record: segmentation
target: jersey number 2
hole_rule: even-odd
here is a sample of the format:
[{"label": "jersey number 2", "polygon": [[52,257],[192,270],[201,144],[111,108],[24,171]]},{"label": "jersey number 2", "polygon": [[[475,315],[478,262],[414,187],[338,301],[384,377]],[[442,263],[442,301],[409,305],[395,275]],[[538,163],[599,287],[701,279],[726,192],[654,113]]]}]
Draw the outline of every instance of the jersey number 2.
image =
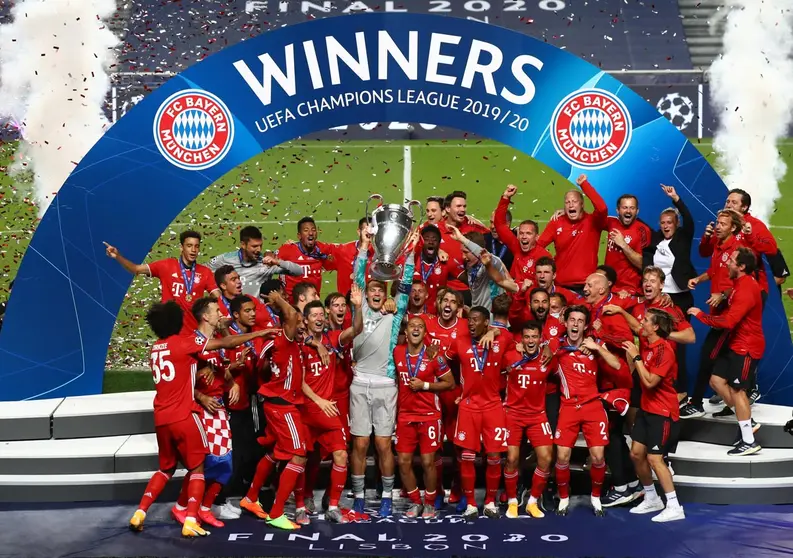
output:
[{"label": "jersey number 2", "polygon": [[173,363],[166,357],[170,356],[170,350],[165,350],[152,353],[151,358],[151,366],[153,374],[153,380],[155,384],[159,384],[160,380],[168,382],[173,381],[175,374],[175,369]]}]

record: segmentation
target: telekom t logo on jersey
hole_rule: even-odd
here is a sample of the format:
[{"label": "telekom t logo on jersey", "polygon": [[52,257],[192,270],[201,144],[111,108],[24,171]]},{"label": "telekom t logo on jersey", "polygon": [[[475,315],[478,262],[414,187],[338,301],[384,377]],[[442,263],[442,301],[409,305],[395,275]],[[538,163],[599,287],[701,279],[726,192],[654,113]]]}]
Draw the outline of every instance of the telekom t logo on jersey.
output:
[{"label": "telekom t logo on jersey", "polygon": [[531,382],[531,378],[529,374],[520,374],[517,379],[519,385],[522,389],[526,389],[527,387]]}]

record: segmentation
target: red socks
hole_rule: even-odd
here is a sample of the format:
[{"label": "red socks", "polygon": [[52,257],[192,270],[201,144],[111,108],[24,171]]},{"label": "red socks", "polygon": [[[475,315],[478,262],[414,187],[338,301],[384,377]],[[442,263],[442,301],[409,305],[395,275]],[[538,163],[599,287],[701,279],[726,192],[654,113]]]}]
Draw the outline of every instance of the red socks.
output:
[{"label": "red socks", "polygon": [[339,466],[335,464],[332,467],[330,475],[329,498],[329,506],[333,507],[337,507],[345,485],[347,477],[347,465]]},{"label": "red socks", "polygon": [[517,490],[518,480],[519,474],[517,470],[513,471],[507,471],[505,468],[504,475],[505,490],[508,499],[517,499]]},{"label": "red socks", "polygon": [[271,509],[269,515],[272,520],[283,515],[284,510],[284,506],[289,496],[294,490],[299,478],[304,472],[304,467],[290,462],[285,468],[280,477],[274,504]]},{"label": "red socks", "polygon": [[498,491],[502,475],[501,466],[501,458],[499,457],[495,458],[487,457],[486,478],[486,494],[484,502],[486,505],[490,503],[495,503],[496,496]]},{"label": "red socks", "polygon": [[475,454],[469,451],[463,451],[460,462],[460,468],[461,486],[463,495],[465,495],[469,504],[473,505],[475,501]]},{"label": "red socks", "polygon": [[187,472],[184,478],[176,504],[180,509],[186,508],[189,498],[188,494],[188,490],[191,473]]},{"label": "red socks", "polygon": [[251,502],[257,502],[259,498],[259,493],[262,487],[271,474],[276,464],[275,460],[271,454],[267,454],[258,462],[254,478],[246,496]]},{"label": "red socks", "polygon": [[437,496],[437,490],[433,491],[429,491],[425,490],[424,497],[424,504],[427,505],[434,506],[435,504],[435,500]]},{"label": "red socks", "polygon": [[191,519],[195,521],[198,517],[199,506],[203,499],[205,487],[205,479],[203,473],[194,473],[190,475],[190,479],[188,487],[188,498],[186,520]]},{"label": "red socks", "polygon": [[151,478],[147,485],[139,505],[139,509],[146,512],[154,501],[157,499],[171,477],[167,474],[161,471],[157,471]]},{"label": "red socks", "polygon": [[411,502],[411,503],[416,504],[421,504],[421,499],[420,492],[418,488],[416,488],[413,490],[408,492],[407,495]]},{"label": "red socks", "polygon": [[295,505],[296,509],[305,508],[305,492],[304,488],[305,484],[305,471],[297,479],[293,492],[295,497]]},{"label": "red socks", "polygon": [[569,491],[570,475],[569,464],[563,465],[557,463],[555,467],[556,471],[556,480],[560,499],[561,498],[569,498]]},{"label": "red socks", "polygon": [[204,495],[202,504],[202,508],[206,509],[210,509],[217,497],[221,490],[223,485],[215,481],[211,481],[206,488]]},{"label": "red socks", "polygon": [[[544,490],[551,472],[546,471],[536,468],[533,475],[531,489],[531,496],[536,499],[540,498]],[[569,468],[568,471],[569,474]]]},{"label": "red socks", "polygon": [[596,465],[593,463],[590,469],[590,474],[592,487],[591,496],[599,498],[601,495],[603,482],[604,482],[606,471],[606,467],[605,462]]}]

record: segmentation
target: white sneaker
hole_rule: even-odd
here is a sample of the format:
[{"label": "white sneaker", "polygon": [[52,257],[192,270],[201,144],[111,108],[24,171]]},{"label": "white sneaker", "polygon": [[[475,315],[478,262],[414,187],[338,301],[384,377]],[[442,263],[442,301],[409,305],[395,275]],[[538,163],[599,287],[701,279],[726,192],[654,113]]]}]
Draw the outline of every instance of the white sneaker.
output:
[{"label": "white sneaker", "polygon": [[212,506],[212,512],[215,517],[222,520],[227,520],[236,519],[240,518],[241,514],[241,509],[233,504],[227,500],[226,503],[221,506]]},{"label": "white sneaker", "polygon": [[685,515],[683,507],[678,505],[679,506],[669,506],[664,509],[661,513],[653,517],[652,520],[654,522],[667,522],[672,521],[681,520],[685,519]]},{"label": "white sneaker", "polygon": [[645,496],[645,499],[637,506],[630,509],[630,513],[635,514],[645,514],[654,512],[664,510],[664,504],[662,500],[658,497],[654,499],[648,500]]}]

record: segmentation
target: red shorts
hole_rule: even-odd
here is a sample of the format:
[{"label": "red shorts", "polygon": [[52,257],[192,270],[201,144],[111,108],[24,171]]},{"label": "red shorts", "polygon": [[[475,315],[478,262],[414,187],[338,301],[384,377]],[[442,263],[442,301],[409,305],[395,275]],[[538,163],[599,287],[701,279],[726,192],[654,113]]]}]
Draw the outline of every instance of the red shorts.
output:
[{"label": "red shorts", "polygon": [[418,422],[398,421],[396,427],[396,441],[395,448],[398,453],[404,453],[413,454],[418,446],[421,455],[436,453],[436,451],[442,450],[443,438],[443,424],[441,420],[431,420]]},{"label": "red shorts", "polygon": [[346,451],[347,447],[347,439],[344,430],[342,420],[339,416],[329,417],[317,409],[313,409],[309,410],[309,404],[303,407],[302,419],[304,423],[306,438],[306,447],[311,451],[316,443],[320,445],[320,455],[322,459],[336,451]]},{"label": "red shorts", "polygon": [[606,411],[599,398],[579,406],[563,401],[561,405],[555,436],[555,442],[557,446],[570,448],[574,448],[580,430],[583,432],[586,443],[589,448],[607,445],[609,440],[608,427],[609,422]]},{"label": "red shorts", "polygon": [[458,383],[452,390],[444,391],[439,394],[444,432],[448,435],[453,435],[456,429],[456,425],[459,406],[455,401],[461,394],[461,387]]},{"label": "red shorts", "polygon": [[506,423],[509,434],[508,441],[508,445],[519,447],[524,439],[524,432],[526,438],[533,447],[553,446],[553,434],[545,412],[539,413],[523,413],[510,409],[505,409]]},{"label": "red shorts", "polygon": [[274,453],[276,459],[282,461],[289,460],[294,456],[306,457],[307,452],[306,435],[300,412],[296,406],[290,405],[277,405],[265,402],[263,406],[268,431],[276,438]]},{"label": "red shorts", "polygon": [[483,444],[486,453],[499,453],[507,451],[508,432],[503,407],[499,406],[485,411],[474,410],[466,406],[461,406],[458,413],[455,433],[454,444],[463,449],[479,452]]},{"label": "red shorts", "polygon": [[177,462],[181,462],[188,470],[193,470],[204,462],[205,457],[209,452],[205,431],[197,414],[191,413],[189,417],[174,423],[158,426],[155,429],[158,446],[159,462],[159,469],[163,471],[171,470],[177,468]]}]

